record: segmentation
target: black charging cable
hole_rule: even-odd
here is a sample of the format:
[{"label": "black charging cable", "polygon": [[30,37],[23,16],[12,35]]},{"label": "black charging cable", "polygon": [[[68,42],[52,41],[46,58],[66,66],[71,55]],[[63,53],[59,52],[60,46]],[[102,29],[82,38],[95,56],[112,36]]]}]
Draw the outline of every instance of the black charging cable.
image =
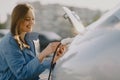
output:
[{"label": "black charging cable", "polygon": [[54,59],[57,51],[59,47],[61,44],[60,42],[58,45],[59,46],[57,46],[52,58],[50,69],[49,73],[48,80],[50,80],[52,70],[53,70],[55,64],[53,64]]}]

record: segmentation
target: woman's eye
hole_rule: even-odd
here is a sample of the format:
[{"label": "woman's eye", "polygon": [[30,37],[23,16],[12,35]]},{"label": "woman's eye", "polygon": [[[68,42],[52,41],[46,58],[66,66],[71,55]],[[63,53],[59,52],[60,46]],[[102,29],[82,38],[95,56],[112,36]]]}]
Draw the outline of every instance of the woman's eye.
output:
[{"label": "woman's eye", "polygon": [[30,21],[30,19],[28,18],[23,19],[26,21]]},{"label": "woman's eye", "polygon": [[26,21],[30,21],[33,20],[34,22],[34,18],[30,19],[32,18],[27,18],[23,19]]},{"label": "woman's eye", "polygon": [[34,18],[31,20],[36,20]]}]

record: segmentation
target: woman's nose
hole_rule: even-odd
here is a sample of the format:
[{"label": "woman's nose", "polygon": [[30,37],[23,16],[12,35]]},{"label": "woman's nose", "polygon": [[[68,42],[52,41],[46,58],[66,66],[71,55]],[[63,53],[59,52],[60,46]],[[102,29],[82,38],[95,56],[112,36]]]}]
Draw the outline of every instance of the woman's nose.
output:
[{"label": "woman's nose", "polygon": [[30,24],[35,24],[35,20],[30,20]]}]

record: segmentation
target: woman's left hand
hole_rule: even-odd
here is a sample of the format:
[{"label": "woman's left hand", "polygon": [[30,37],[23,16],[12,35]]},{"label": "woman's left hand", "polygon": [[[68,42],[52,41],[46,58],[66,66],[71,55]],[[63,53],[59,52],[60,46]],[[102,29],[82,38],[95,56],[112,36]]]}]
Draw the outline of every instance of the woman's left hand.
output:
[{"label": "woman's left hand", "polygon": [[66,47],[67,49],[66,45],[61,44],[57,50],[56,53],[53,63],[55,63],[59,58],[63,56],[66,51]]}]

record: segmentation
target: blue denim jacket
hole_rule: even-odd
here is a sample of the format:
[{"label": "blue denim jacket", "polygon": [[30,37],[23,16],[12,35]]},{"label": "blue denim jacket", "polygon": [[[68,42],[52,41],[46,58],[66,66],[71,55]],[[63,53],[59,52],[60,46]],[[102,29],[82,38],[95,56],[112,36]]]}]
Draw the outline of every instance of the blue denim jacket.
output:
[{"label": "blue denim jacket", "polygon": [[44,60],[41,64],[40,62],[36,56],[35,49],[33,42],[33,39],[36,39],[36,34],[32,33],[30,33],[26,34],[25,38],[27,42],[30,46],[30,49],[26,48],[25,47],[22,51],[19,47],[15,40],[11,34],[10,32],[9,34],[8,34],[1,40],[0,45],[0,80],[38,80],[39,78],[39,74],[41,74],[45,69],[50,68],[50,62],[52,61],[48,60]]}]

